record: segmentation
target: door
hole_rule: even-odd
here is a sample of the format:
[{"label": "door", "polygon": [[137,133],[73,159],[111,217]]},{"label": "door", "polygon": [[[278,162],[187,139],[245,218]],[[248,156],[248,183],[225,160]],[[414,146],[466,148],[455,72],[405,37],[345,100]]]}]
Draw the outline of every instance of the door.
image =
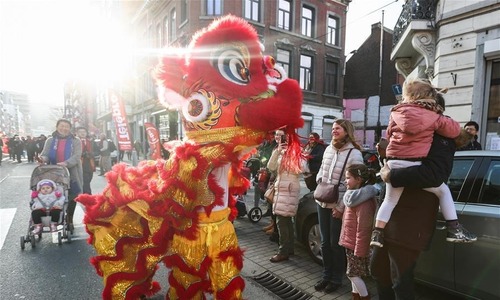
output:
[{"label": "door", "polygon": [[[415,274],[417,279],[446,289],[455,290],[455,261],[454,256],[455,244],[446,241],[446,236],[447,232],[444,219],[440,213],[436,222],[436,229],[429,250],[422,253],[417,263]],[[452,172],[448,181],[448,185],[451,191],[454,200],[457,213],[463,210],[465,203],[464,199],[467,199],[471,192],[471,188],[474,181],[469,176],[469,174],[475,174],[480,164],[480,159],[476,158],[469,158],[455,157]]]},{"label": "door", "polygon": [[455,244],[455,275],[456,291],[483,299],[500,299],[500,197],[500,156],[495,159],[485,158],[478,172],[474,186],[474,192],[470,194],[469,200],[465,205],[463,211],[457,211],[460,222],[470,231],[477,235],[478,239],[474,244]]}]

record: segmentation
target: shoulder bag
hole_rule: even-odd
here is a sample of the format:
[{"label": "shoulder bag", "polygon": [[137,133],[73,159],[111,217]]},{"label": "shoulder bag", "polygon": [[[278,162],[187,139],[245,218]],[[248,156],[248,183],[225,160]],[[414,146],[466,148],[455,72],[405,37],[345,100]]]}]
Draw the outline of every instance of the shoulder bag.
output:
[{"label": "shoulder bag", "polygon": [[334,162],[330,167],[328,181],[326,182],[320,182],[316,188],[314,192],[314,198],[320,202],[327,203],[335,203],[338,201],[339,193],[339,186],[341,182],[344,173],[345,167],[348,161],[349,156],[353,148],[351,148],[348,153],[344,163],[342,169],[338,183],[336,184],[331,183],[332,175],[334,167]]},{"label": "shoulder bag", "polygon": [[274,200],[275,189],[274,184],[269,184],[269,186],[265,193],[264,192],[264,197],[267,201],[267,202],[272,204]]}]

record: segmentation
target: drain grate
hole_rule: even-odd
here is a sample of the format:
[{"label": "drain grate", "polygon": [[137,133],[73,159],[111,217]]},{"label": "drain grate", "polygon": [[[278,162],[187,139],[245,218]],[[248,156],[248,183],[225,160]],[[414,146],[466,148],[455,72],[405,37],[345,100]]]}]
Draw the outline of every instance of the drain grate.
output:
[{"label": "drain grate", "polygon": [[276,277],[275,275],[267,271],[253,277],[254,280],[258,283],[278,296],[282,299],[293,300],[304,300],[312,298],[312,295],[306,293],[294,287],[288,283],[281,279]]}]

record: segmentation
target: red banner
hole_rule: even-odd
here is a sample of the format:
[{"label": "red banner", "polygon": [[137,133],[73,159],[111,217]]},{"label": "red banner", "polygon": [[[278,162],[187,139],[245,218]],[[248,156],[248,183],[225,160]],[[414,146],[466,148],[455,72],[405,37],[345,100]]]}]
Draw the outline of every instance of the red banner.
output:
[{"label": "red banner", "polygon": [[148,141],[151,151],[151,159],[155,160],[157,159],[161,159],[162,157],[161,152],[161,148],[159,137],[159,133],[154,124],[145,122],[144,124]]},{"label": "red banner", "polygon": [[130,132],[128,124],[126,117],[126,114],[123,102],[121,98],[118,94],[113,91],[109,91],[110,104],[112,111],[112,117],[116,128],[116,132],[118,143],[117,149],[123,151],[129,151],[133,150],[132,142],[130,136]]}]

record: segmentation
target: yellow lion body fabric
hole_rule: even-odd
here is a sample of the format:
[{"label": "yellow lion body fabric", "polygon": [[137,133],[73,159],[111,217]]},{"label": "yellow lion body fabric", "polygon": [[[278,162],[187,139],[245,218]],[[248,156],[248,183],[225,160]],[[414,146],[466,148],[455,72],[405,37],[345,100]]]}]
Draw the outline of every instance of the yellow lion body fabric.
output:
[{"label": "yellow lion body fabric", "polygon": [[[288,151],[300,154],[300,145],[294,130],[304,125],[301,116],[302,94],[297,82],[287,78],[282,69],[275,65],[272,57],[264,56],[255,29],[244,20],[230,15],[215,21],[195,35],[189,47],[179,55],[167,50],[153,74],[158,83],[160,101],[168,107],[180,110],[187,138],[171,144],[169,160],[146,161],[133,168],[119,163],[106,176],[108,183],[101,195],[81,195],[76,199],[86,207],[84,220],[91,244],[95,247],[97,254],[91,261],[104,282],[103,299],[137,299],[155,294],[161,289],[158,283],[152,281],[159,262],[163,262],[170,269],[168,299],[205,299],[206,292],[212,294],[214,299],[241,299],[245,283],[239,274],[244,262],[232,222],[235,201],[232,195],[244,192],[249,186],[248,180],[239,174],[243,158],[262,141],[268,131],[284,127],[292,138]],[[288,165],[299,167],[299,160],[289,160]]]}]

